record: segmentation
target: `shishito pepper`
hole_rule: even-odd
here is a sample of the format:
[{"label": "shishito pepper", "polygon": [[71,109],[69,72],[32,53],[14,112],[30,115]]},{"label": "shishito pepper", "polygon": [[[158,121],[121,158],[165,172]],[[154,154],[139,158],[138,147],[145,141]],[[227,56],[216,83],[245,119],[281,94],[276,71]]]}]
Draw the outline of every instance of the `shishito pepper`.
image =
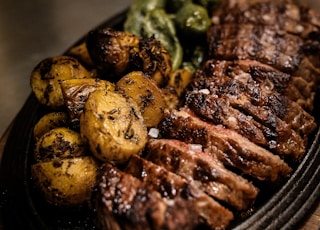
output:
[{"label": "shishito pepper", "polygon": [[176,31],[174,23],[170,16],[165,10],[165,0],[135,0],[131,6],[129,10],[127,18],[124,24],[124,30],[131,33],[145,37],[149,37],[153,36],[160,41],[163,46],[167,49],[171,57],[172,65],[173,70],[177,69],[181,64],[183,55],[182,47],[176,34]]},{"label": "shishito pepper", "polygon": [[181,9],[177,11],[175,18],[175,22],[179,32],[180,33],[184,36],[186,36],[190,38],[198,38],[204,35],[207,31],[211,23],[211,21],[209,17],[207,9],[199,5],[192,3],[188,3],[190,4],[185,4]]}]

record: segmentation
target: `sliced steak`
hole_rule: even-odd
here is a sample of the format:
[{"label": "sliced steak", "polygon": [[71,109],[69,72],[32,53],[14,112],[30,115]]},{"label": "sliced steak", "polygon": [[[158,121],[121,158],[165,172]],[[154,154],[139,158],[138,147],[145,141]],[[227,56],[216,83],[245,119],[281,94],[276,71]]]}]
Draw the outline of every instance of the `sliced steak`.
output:
[{"label": "sliced steak", "polygon": [[248,59],[255,60],[274,67],[282,71],[290,74],[297,70],[303,56],[302,49],[303,42],[301,38],[287,33],[279,34],[272,26],[249,24],[242,24],[234,23],[232,24],[214,25],[209,28],[208,33],[208,37],[209,51],[208,56],[212,58],[230,60],[239,60]]},{"label": "sliced steak", "polygon": [[182,199],[192,207],[194,215],[194,219],[199,221],[213,229],[220,228],[218,229],[225,228],[233,218],[233,214],[214,200],[208,196],[191,183],[187,183],[183,178],[167,170],[163,167],[146,160],[134,154],[130,159],[125,171],[126,172],[138,178],[154,190],[158,191],[163,197],[170,199]]},{"label": "sliced steak", "polygon": [[161,137],[181,140],[188,143],[201,144],[210,154],[214,155],[227,166],[235,168],[240,170],[244,173],[260,180],[265,180],[274,182],[288,176],[292,170],[281,158],[273,154],[267,150],[253,143],[243,136],[232,130],[223,127],[219,125],[214,125],[208,122],[202,120],[193,114],[191,111],[182,110],[180,111],[172,111],[165,114],[165,117],[159,125]]},{"label": "sliced steak", "polygon": [[197,149],[191,145],[181,141],[170,139],[154,139],[149,141],[146,147],[146,153],[145,158],[183,177],[190,183],[194,184],[211,196],[228,204],[239,210],[243,210],[248,208],[252,205],[258,194],[258,189],[248,181],[242,177],[226,169],[221,162],[201,150],[201,146]]},{"label": "sliced steak", "polygon": [[292,1],[275,1],[259,0],[261,1],[244,0],[236,1],[232,0],[222,1],[222,6],[215,11],[213,21],[216,24],[226,24],[231,23],[248,24],[246,23],[260,24],[272,26],[279,31],[285,31],[294,34],[303,38],[307,38],[312,33],[319,30],[317,23],[319,26],[319,21],[314,20],[316,14],[308,9],[303,7]]},{"label": "sliced steak", "polygon": [[[258,107],[256,108],[249,103],[237,104],[225,97],[220,98],[216,98],[215,95],[210,95],[199,92],[189,92],[187,95],[187,105],[194,113],[216,124],[220,124],[232,130],[233,130],[247,138],[251,141],[268,149],[278,154],[283,158],[297,160],[305,153],[305,145],[304,141],[296,132],[292,130],[290,126],[286,124],[275,116],[272,112]],[[243,113],[242,110],[247,110],[249,112],[254,114],[254,117],[250,114]]]},{"label": "sliced steak", "polygon": [[227,0],[222,2],[218,8],[212,13],[212,25],[208,32],[208,40],[210,47],[212,57],[222,59],[249,59],[256,60],[274,67],[288,73],[299,76],[305,79],[311,79],[311,77],[318,82],[320,79],[318,74],[320,66],[320,14],[306,5],[289,0],[272,1],[264,0]]},{"label": "sliced steak", "polygon": [[[283,127],[287,126],[287,128],[291,129],[298,133],[302,138],[306,140],[308,136],[314,131],[316,124],[313,116],[312,116],[295,101],[290,100],[288,88],[298,88],[292,84],[292,79],[286,75],[258,63],[246,60],[242,61],[230,61],[208,60],[202,70],[198,70],[195,74],[194,79],[189,88],[190,91],[200,91],[204,89],[209,90],[209,94],[219,98],[223,97],[236,107],[259,120],[267,127],[279,129],[279,133],[283,132]],[[310,99],[315,95],[311,93]],[[297,83],[299,79],[295,78]]]},{"label": "sliced steak", "polygon": [[101,174],[98,178],[97,205],[96,204],[98,226],[102,229],[113,229],[117,230],[130,229],[146,230],[165,229],[169,229],[174,230],[179,229],[183,230],[186,229],[193,230],[200,224],[194,212],[194,207],[190,206],[190,203],[177,199],[163,199],[159,193],[153,190],[146,184],[129,174],[123,172],[109,164],[105,164],[101,170]]}]

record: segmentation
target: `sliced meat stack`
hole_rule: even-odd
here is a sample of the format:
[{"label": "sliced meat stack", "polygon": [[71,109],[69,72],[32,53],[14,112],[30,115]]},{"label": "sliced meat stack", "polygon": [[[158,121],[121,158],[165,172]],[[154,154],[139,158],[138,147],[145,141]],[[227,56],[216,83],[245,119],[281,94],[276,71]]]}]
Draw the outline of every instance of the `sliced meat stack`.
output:
[{"label": "sliced meat stack", "polygon": [[237,213],[250,209],[253,205],[262,189],[261,185],[280,184],[291,174],[293,166],[300,161],[306,152],[309,139],[317,125],[313,116],[314,99],[320,77],[320,16],[310,9],[291,0],[272,1],[268,0],[224,0],[212,16],[212,25],[208,31],[207,37],[209,49],[208,58],[201,68],[195,72],[193,80],[185,90],[181,108],[176,110],[167,111],[158,128],[160,132],[159,138],[149,140],[141,156],[133,155],[125,166],[120,169],[107,163],[101,170],[97,195],[97,208],[100,226],[105,229],[223,229],[229,226]]}]

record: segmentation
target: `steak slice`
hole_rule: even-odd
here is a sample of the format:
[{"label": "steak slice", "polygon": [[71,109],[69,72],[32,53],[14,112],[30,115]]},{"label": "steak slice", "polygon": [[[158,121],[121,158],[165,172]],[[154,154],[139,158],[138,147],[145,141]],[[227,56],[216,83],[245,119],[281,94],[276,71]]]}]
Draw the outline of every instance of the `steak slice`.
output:
[{"label": "steak slice", "polygon": [[176,199],[176,198],[184,200],[192,208],[194,223],[198,220],[203,224],[213,229],[220,228],[218,229],[225,228],[233,218],[233,214],[214,200],[208,196],[191,183],[187,183],[183,178],[167,170],[163,167],[155,164],[142,158],[137,155],[133,155],[130,159],[124,171],[138,178],[146,184],[152,189],[157,191],[164,197],[170,199]]},{"label": "steak slice", "polygon": [[102,166],[100,175],[98,178],[98,187],[96,204],[98,227],[102,229],[113,229],[117,230],[130,229],[146,230],[165,229],[169,229],[173,230],[180,229],[182,230],[187,229],[191,230],[196,228],[200,222],[195,218],[194,208],[188,203],[182,200],[176,199],[163,199],[159,193],[153,190],[146,184],[129,174],[123,172],[111,165],[106,163]]},{"label": "steak slice", "polygon": [[190,183],[194,184],[209,195],[234,207],[238,210],[244,210],[250,207],[256,198],[259,190],[249,182],[249,181],[225,168],[220,161],[199,149],[192,148],[192,145],[177,140],[169,139],[153,139],[148,142],[146,148],[146,153],[145,158],[181,176]]},{"label": "steak slice", "polygon": [[267,150],[253,143],[243,136],[232,130],[223,127],[219,125],[214,125],[208,122],[202,120],[196,116],[190,111],[181,109],[180,111],[175,111],[167,112],[164,119],[159,125],[160,134],[164,138],[178,139],[193,144],[201,144],[206,151],[215,156],[225,165],[234,168],[238,169],[244,173],[260,180],[264,180],[274,182],[278,181],[282,178],[289,176],[292,170],[280,157],[273,154]]},{"label": "steak slice", "polygon": [[300,63],[303,57],[302,47],[303,43],[302,39],[298,37],[284,32],[280,34],[275,30],[273,26],[269,26],[257,24],[243,24],[233,23],[231,24],[214,25],[209,28],[207,37],[209,46],[209,52],[208,54],[209,58],[232,60],[240,60],[249,59],[258,61],[290,74],[297,70]]},{"label": "steak slice", "polygon": [[214,13],[214,17],[212,21],[216,24],[226,24],[231,23],[248,24],[246,23],[260,24],[272,26],[278,30],[276,31],[285,31],[296,35],[302,38],[308,38],[311,33],[319,31],[318,25],[319,21],[314,23],[312,18],[316,19],[314,12],[310,11],[310,9],[305,8],[291,1],[271,1],[267,0],[253,1],[245,1],[241,0],[236,2],[233,0],[227,0],[222,2],[221,6]]}]

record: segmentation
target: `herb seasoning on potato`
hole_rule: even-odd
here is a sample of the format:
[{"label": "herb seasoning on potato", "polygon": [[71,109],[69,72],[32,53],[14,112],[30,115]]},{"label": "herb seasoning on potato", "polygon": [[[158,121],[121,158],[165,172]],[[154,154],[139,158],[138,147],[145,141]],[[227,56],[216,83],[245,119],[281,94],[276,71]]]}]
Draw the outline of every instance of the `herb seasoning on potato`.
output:
[{"label": "herb seasoning on potato", "polygon": [[115,164],[122,164],[126,162],[132,154],[139,154],[144,147],[147,141],[147,129],[138,106],[132,99],[124,97],[122,94],[114,92],[101,90],[97,90],[91,94],[85,104],[84,110],[80,118],[80,132],[83,139],[88,142],[91,151],[93,155],[102,161],[107,162],[111,162]]}]

